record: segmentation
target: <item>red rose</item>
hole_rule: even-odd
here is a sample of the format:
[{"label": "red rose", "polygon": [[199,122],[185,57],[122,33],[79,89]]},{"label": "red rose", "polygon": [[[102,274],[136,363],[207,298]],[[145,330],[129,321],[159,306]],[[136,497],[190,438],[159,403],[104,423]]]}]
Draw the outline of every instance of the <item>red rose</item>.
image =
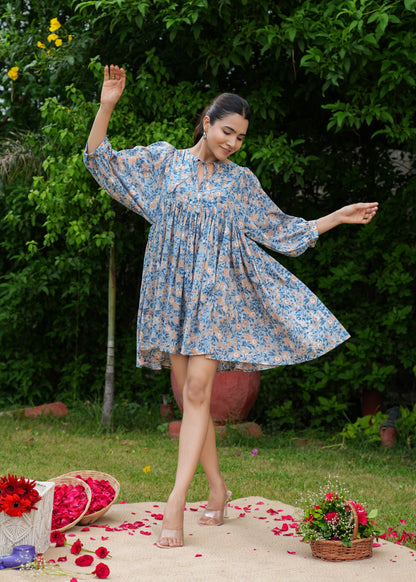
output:
[{"label": "red rose", "polygon": [[350,503],[355,509],[357,513],[358,519],[360,525],[366,525],[368,520],[367,519],[367,513],[363,506],[356,502],[352,501],[350,501]]},{"label": "red rose", "polygon": [[84,567],[90,566],[94,560],[94,558],[90,555],[86,555],[84,554],[75,559],[75,563],[76,565]]},{"label": "red rose", "polygon": [[66,538],[64,533],[60,531],[52,531],[51,534],[50,539],[51,543],[55,543],[57,547],[61,547],[65,546]]},{"label": "red rose", "polygon": [[324,517],[324,518],[328,523],[335,524],[339,521],[340,517],[339,517],[338,513],[334,512],[328,512]]},{"label": "red rose", "polygon": [[99,563],[96,567],[92,574],[95,574],[97,578],[103,579],[108,577],[110,573],[110,569],[107,565],[103,563]]},{"label": "red rose", "polygon": [[314,519],[315,519],[313,514],[309,514],[307,518],[305,520],[306,523],[310,523],[314,521]]},{"label": "red rose", "polygon": [[108,550],[104,547],[99,547],[95,552],[96,556],[100,558],[104,558],[109,554],[109,550]]},{"label": "red rose", "polygon": [[80,539],[77,539],[74,543],[71,548],[71,554],[76,555],[77,555],[81,552],[82,546]]}]

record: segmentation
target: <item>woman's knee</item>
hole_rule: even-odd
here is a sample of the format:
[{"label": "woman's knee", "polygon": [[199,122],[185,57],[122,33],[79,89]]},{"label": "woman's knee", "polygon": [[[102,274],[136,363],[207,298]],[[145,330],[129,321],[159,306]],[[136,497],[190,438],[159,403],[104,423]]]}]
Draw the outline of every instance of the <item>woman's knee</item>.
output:
[{"label": "woman's knee", "polygon": [[201,406],[209,404],[210,398],[210,392],[211,392],[209,383],[203,378],[195,376],[191,376],[186,380],[183,392],[184,405],[187,403],[194,406]]}]

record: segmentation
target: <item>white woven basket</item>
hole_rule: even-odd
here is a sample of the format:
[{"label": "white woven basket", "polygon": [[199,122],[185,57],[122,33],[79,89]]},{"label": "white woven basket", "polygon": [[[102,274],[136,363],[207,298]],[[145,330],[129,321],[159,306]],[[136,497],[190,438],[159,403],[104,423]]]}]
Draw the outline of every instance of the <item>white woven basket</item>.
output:
[{"label": "white woven basket", "polygon": [[54,492],[54,483],[46,482],[36,481],[36,488],[42,499],[36,505],[37,508],[20,516],[10,516],[1,511],[0,516],[0,557],[11,554],[14,546],[21,545],[34,545],[37,553],[43,553],[50,547],[50,539]]}]

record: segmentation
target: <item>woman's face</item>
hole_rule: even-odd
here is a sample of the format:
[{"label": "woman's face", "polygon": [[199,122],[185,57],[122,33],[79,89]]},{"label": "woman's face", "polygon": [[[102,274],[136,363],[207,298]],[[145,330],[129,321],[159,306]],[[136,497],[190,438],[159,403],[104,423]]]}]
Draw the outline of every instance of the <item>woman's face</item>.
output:
[{"label": "woman's face", "polygon": [[241,114],[230,114],[220,119],[216,120],[212,125],[207,115],[203,121],[206,137],[207,155],[213,158],[205,161],[225,161],[231,155],[240,149],[248,128],[249,122]]}]

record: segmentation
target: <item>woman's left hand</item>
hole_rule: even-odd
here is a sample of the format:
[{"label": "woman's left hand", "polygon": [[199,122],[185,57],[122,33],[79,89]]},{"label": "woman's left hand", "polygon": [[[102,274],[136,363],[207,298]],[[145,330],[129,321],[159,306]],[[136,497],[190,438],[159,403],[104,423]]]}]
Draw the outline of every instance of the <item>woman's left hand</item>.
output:
[{"label": "woman's left hand", "polygon": [[368,203],[356,203],[343,207],[332,213],[316,220],[317,229],[319,235],[341,224],[368,224],[375,215],[378,209],[378,202],[372,202]]},{"label": "woman's left hand", "polygon": [[367,203],[357,203],[353,204],[343,207],[339,210],[341,222],[343,223],[356,224],[368,224],[376,214],[378,209],[378,202],[371,202]]}]

